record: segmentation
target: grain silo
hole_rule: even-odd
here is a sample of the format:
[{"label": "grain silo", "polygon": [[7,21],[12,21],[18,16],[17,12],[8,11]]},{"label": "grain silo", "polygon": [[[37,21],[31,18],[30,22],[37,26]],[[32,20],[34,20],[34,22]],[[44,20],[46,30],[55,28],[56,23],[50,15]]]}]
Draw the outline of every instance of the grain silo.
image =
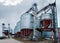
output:
[{"label": "grain silo", "polygon": [[[52,22],[52,14],[50,13],[44,13],[40,16],[41,22],[40,20],[41,26],[41,28],[47,29],[51,29],[53,27]],[[47,31],[43,32],[45,38],[46,37],[52,37],[52,32],[45,32]]]},{"label": "grain silo", "polygon": [[52,18],[51,14],[47,13],[48,14],[42,14],[41,17],[41,22],[40,23],[42,24],[42,28],[50,28],[52,23]]},{"label": "grain silo", "polygon": [[16,37],[20,37],[20,21],[18,21],[14,29],[15,38]]},{"label": "grain silo", "polygon": [[3,34],[7,36],[9,33],[8,28],[4,26],[6,25],[3,23],[2,24],[2,28]]},{"label": "grain silo", "polygon": [[20,26],[21,31],[21,35],[22,37],[26,37],[30,36],[31,33],[32,35],[33,29],[33,21],[34,23],[33,19],[33,15],[32,15],[29,13],[24,13],[21,17],[21,23],[20,21],[21,25],[20,23],[21,28]]}]

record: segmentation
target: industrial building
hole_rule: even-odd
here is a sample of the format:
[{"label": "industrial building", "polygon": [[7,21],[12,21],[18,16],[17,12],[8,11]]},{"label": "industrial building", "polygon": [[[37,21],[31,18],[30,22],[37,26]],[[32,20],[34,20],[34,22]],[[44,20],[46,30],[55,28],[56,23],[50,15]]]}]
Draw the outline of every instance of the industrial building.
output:
[{"label": "industrial building", "polygon": [[[33,30],[34,26],[33,27],[34,24],[33,15],[30,14],[30,13],[26,13],[22,15],[20,20],[21,21],[17,23],[17,26],[15,26],[15,35],[17,32],[17,35],[19,31],[20,33],[21,37],[25,37],[26,35],[27,38],[33,34]],[[40,20],[38,19],[36,19],[36,29],[39,28],[40,28]],[[27,23],[26,24],[26,22],[27,22]],[[20,25],[19,26],[19,24],[20,24]]]},{"label": "industrial building", "polygon": [[[21,38],[29,38],[29,39],[35,40],[38,39],[41,36],[42,38],[44,37],[44,38],[52,38],[53,37],[54,40],[54,43],[57,43],[57,41],[58,39],[57,38],[58,38],[57,15],[56,13],[57,11],[56,11],[56,3],[54,2],[54,3],[49,4],[46,6],[45,7],[38,11],[37,4],[35,3],[32,5],[32,7],[26,12],[24,14],[22,14],[20,19],[20,25],[19,26],[21,27],[17,30],[17,28],[15,30],[17,30],[18,32],[16,32],[17,33],[17,35],[20,35]],[[21,32],[18,34],[18,32]],[[31,12],[32,11],[32,12]],[[39,15],[39,16],[38,16]],[[20,29],[20,30],[19,29]],[[19,30],[19,31],[18,30]]]},{"label": "industrial building", "polygon": [[15,38],[16,37],[20,37],[20,21],[18,21],[14,29]]},{"label": "industrial building", "polygon": [[18,21],[14,29],[14,33],[20,32],[20,21]]},{"label": "industrial building", "polygon": [[2,29],[3,35],[4,37],[8,37],[12,34],[12,30],[10,26],[10,25],[9,23],[7,28],[3,22],[2,24]]}]

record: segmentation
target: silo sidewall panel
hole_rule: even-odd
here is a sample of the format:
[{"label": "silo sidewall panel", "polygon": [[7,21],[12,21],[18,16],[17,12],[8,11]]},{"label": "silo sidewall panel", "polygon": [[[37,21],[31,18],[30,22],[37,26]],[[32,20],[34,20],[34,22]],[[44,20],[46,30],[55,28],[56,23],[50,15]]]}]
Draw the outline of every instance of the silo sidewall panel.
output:
[{"label": "silo sidewall panel", "polygon": [[32,24],[31,22],[32,18],[31,14],[25,14],[24,16],[24,13],[21,19],[21,29],[26,28],[32,29],[31,23]]}]

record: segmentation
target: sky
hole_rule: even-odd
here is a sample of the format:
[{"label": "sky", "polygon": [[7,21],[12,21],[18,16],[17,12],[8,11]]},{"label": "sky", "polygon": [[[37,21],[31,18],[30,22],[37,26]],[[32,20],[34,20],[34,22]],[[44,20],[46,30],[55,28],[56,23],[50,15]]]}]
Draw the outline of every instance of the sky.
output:
[{"label": "sky", "polygon": [[[35,0],[29,0],[31,1],[27,0],[0,0],[0,32],[1,34],[2,27],[2,23],[6,23],[5,24],[7,27],[9,22],[10,24],[12,29],[14,29],[14,28],[16,24],[20,19],[20,16],[27,11],[28,11],[28,10],[32,5],[33,3],[37,3],[38,7],[39,10],[49,3],[52,2],[54,2],[54,0],[53,1],[51,0],[37,0],[39,1]],[[60,12],[60,0],[56,0],[57,9],[57,13],[58,23],[58,27],[60,27],[60,17],[59,19],[60,15],[59,16]],[[27,3],[28,3],[28,4],[27,5]],[[43,3],[43,4],[42,5],[42,3]]]}]

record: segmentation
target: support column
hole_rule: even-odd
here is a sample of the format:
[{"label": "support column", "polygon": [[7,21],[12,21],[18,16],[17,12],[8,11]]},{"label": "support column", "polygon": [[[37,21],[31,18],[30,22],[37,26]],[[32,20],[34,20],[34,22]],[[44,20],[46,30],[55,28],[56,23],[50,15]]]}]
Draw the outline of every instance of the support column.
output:
[{"label": "support column", "polygon": [[57,13],[56,8],[56,4],[54,3],[53,7],[52,5],[52,10],[53,22],[54,34],[54,43],[58,43],[57,34],[57,28],[58,30],[57,25]]},{"label": "support column", "polygon": [[41,40],[43,37],[43,32],[41,30]]}]

